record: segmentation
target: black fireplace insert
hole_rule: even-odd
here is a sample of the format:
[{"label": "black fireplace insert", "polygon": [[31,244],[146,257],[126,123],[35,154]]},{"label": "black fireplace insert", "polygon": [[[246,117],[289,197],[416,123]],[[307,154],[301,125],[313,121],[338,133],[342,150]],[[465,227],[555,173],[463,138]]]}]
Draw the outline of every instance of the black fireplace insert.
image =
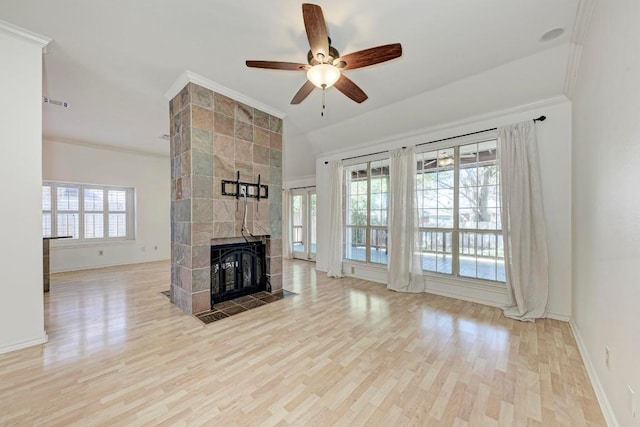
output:
[{"label": "black fireplace insert", "polygon": [[266,290],[266,271],[265,246],[263,242],[258,241],[211,246],[211,308],[217,303],[261,291]]}]

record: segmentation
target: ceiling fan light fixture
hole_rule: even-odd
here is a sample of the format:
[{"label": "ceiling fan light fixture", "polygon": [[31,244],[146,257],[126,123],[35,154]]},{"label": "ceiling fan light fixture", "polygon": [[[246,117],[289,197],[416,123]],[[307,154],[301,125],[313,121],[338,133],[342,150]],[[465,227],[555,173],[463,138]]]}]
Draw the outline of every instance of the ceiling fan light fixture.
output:
[{"label": "ceiling fan light fixture", "polygon": [[330,64],[321,64],[315,65],[308,70],[307,75],[308,80],[313,83],[316,87],[321,88],[328,88],[332,86],[337,82],[341,75],[339,69],[334,66]]},{"label": "ceiling fan light fixture", "polygon": [[445,167],[450,166],[454,164],[454,159],[450,156],[447,154],[442,154],[438,157],[437,162],[437,166],[440,167]]}]

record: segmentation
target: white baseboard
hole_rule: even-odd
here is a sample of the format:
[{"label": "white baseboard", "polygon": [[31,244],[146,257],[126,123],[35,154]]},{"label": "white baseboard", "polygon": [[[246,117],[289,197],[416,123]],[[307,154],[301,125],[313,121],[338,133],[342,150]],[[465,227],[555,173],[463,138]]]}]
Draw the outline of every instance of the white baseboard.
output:
[{"label": "white baseboard", "polygon": [[170,260],[170,258],[158,258],[156,259],[143,260],[139,261],[122,263],[115,263],[92,265],[88,265],[77,267],[68,268],[51,270],[50,274],[69,272],[87,270],[103,268],[119,266],[139,264],[154,262],[165,261]]},{"label": "white baseboard", "polygon": [[48,339],[47,333],[43,331],[42,336],[32,339],[16,343],[6,346],[0,347],[0,354],[2,354],[22,349],[29,347],[46,343]]},{"label": "white baseboard", "polygon": [[552,313],[547,312],[546,314],[546,318],[566,322],[570,322],[571,320],[570,316]]},{"label": "white baseboard", "polygon": [[492,307],[496,307],[498,308],[503,307],[504,303],[497,302],[493,300],[488,299],[484,299],[472,296],[456,293],[443,291],[439,289],[427,288],[425,292],[431,294],[459,300],[471,302]]},{"label": "white baseboard", "polygon": [[[480,284],[473,284],[467,281],[458,280],[431,276],[425,276],[426,293],[467,301],[494,307],[503,307],[506,303],[506,289],[501,287],[497,287]],[[366,280],[387,285],[387,270],[385,266],[380,266],[348,261],[343,263],[343,271],[345,276]]]},{"label": "white baseboard", "polygon": [[569,323],[575,339],[589,378],[595,393],[604,417],[609,427],[620,427],[604,390],[600,382],[588,352],[578,328],[573,319],[571,319]]}]

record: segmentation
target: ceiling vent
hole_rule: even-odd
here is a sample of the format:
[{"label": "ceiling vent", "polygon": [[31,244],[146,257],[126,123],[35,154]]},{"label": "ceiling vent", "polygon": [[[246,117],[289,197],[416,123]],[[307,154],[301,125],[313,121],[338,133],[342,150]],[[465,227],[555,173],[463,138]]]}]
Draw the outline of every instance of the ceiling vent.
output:
[{"label": "ceiling vent", "polygon": [[43,97],[42,99],[44,104],[50,104],[58,106],[65,108],[70,108],[70,104],[67,102],[54,100],[47,97]]}]

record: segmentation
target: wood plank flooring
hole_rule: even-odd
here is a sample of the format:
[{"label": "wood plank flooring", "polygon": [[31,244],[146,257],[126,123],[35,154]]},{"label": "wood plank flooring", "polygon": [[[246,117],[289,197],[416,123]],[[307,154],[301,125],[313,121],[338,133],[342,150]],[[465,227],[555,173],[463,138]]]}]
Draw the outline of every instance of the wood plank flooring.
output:
[{"label": "wood plank flooring", "polygon": [[45,296],[45,322],[50,341],[45,345],[0,355],[0,426],[180,425],[270,425],[493,426],[601,426],[605,425],[568,324],[552,320],[526,324],[504,318],[496,308],[425,294],[401,294],[388,291],[381,285],[354,279],[329,279],[313,270],[311,262],[284,262],[285,288],[299,294],[207,325],[183,313],[159,293],[169,287],[169,262],[162,262],[52,275],[50,294]]}]

